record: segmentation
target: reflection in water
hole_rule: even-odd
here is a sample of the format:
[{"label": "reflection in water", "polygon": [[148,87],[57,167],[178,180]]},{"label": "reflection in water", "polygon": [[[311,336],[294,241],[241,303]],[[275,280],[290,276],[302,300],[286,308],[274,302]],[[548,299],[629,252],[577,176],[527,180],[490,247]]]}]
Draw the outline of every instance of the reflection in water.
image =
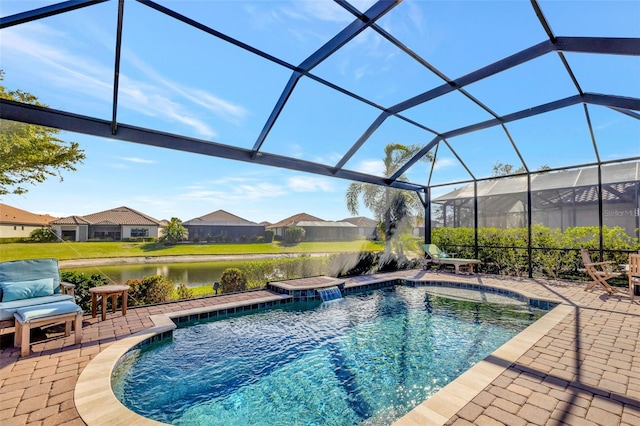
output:
[{"label": "reflection in water", "polygon": [[215,281],[219,281],[224,270],[228,268],[237,268],[242,270],[247,261],[225,261],[219,262],[178,263],[158,264],[119,265],[111,266],[76,267],[62,270],[88,274],[102,273],[115,283],[123,283],[130,279],[140,279],[146,276],[161,275],[173,281],[176,286],[183,282],[188,287],[195,287],[207,285],[211,286]]}]

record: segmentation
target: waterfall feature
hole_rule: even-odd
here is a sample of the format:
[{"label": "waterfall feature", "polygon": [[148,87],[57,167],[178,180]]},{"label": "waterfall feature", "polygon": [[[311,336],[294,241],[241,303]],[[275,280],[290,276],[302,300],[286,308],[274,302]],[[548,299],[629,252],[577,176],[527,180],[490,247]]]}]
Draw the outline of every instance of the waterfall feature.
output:
[{"label": "waterfall feature", "polygon": [[316,289],[316,290],[322,299],[324,302],[332,300],[340,299],[342,298],[342,294],[337,286],[331,286],[333,287],[328,287],[320,289]]}]

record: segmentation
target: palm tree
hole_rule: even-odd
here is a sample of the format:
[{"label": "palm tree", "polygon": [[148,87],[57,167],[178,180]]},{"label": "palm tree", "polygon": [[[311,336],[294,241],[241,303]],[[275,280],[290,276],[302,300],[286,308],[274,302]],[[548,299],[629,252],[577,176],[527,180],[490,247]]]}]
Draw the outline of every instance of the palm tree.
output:
[{"label": "palm tree", "polygon": [[161,230],[161,236],[160,240],[173,244],[187,239],[188,233],[187,229],[182,225],[182,221],[178,218],[172,217],[167,226]]},{"label": "palm tree", "polygon": [[[387,187],[368,183],[352,182],[349,186],[346,193],[346,201],[349,212],[354,215],[358,214],[361,197],[364,206],[372,212],[380,224],[384,224],[385,251],[390,253],[392,241],[398,242],[403,230],[409,225],[408,220],[410,215],[423,218],[424,214],[423,204],[416,192]],[[390,177],[423,147],[416,145],[407,145],[392,143],[385,146],[385,155],[383,159],[385,177]],[[432,161],[432,157],[430,152],[420,160],[425,161]],[[398,244],[398,254],[402,254],[402,246]],[[406,180],[405,176],[400,176],[398,180]]]}]

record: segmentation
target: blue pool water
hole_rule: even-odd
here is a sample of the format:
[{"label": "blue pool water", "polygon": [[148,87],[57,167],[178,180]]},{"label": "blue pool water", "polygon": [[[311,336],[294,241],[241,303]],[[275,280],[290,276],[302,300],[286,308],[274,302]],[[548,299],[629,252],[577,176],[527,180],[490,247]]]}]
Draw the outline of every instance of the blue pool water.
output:
[{"label": "blue pool water", "polygon": [[469,292],[444,296],[431,291],[429,287],[397,287],[354,295],[330,302],[297,304],[195,325],[176,330],[173,338],[138,350],[117,368],[112,381],[115,394],[127,407],[149,418],[178,425],[337,425],[389,425],[496,349],[545,313],[516,300],[501,296],[489,304],[486,297],[467,297]]}]

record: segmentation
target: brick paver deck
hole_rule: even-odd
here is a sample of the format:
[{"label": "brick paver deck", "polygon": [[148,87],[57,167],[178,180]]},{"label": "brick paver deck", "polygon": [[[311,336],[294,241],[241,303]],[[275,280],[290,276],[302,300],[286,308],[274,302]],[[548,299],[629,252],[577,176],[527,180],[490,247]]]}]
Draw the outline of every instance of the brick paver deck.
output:
[{"label": "brick paver deck", "polygon": [[[464,281],[524,290],[540,296],[559,299],[570,308],[570,313],[532,346],[508,368],[446,422],[452,425],[486,424],[531,425],[573,424],[578,425],[640,425],[640,300],[631,305],[628,295],[608,296],[599,291],[583,292],[584,283],[561,282],[478,275],[466,277],[436,272],[410,271],[401,274],[414,278]],[[84,424],[74,405],[74,388],[80,374],[91,359],[114,342],[152,326],[151,315],[268,296],[267,290],[240,294],[214,297],[154,306],[129,309],[126,316],[109,312],[106,322],[85,315],[82,344],[73,345],[73,336],[65,338],[63,333],[48,336],[32,345],[33,354],[21,359],[19,349],[11,347],[11,336],[3,335],[3,348],[0,353],[0,422],[3,426],[40,424],[45,425]],[[379,277],[359,277],[353,281],[361,282]]]}]

